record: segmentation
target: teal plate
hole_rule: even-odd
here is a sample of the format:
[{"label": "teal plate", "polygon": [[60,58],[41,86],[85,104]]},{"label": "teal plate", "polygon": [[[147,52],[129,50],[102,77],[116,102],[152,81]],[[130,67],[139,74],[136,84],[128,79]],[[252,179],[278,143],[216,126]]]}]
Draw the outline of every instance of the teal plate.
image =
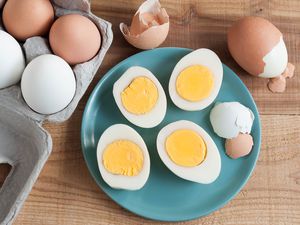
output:
[{"label": "teal plate", "polygon": [[[192,51],[191,49],[177,48],[159,48],[154,50],[141,52],[128,58],[115,66],[101,79],[88,100],[83,117],[81,134],[82,148],[84,157],[90,172],[97,184],[107,195],[121,206],[134,213],[147,218],[165,221],[180,221],[194,219],[208,214],[223,206],[238,193],[248,180],[255,166],[260,151],[261,131],[259,115],[254,100],[246,87],[234,72],[223,64],[224,76],[220,92],[215,102],[238,101],[251,109],[255,116],[252,133],[255,143],[251,154],[243,158],[233,160],[226,156],[224,149],[224,139],[220,138],[214,133],[209,120],[209,114],[213,104],[201,111],[192,112],[184,111],[176,107],[169,98],[168,89],[168,83],[171,72],[178,61],[184,56]],[[170,123],[181,119],[193,121],[204,128],[213,139],[218,147],[221,156],[222,166],[220,175],[216,181],[208,185],[198,184],[181,179],[172,173],[161,161],[156,150],[156,137],[161,128]],[[151,162],[150,176],[146,184],[141,190],[135,191],[116,190],[109,187],[103,180],[98,169],[96,154],[96,149],[99,138],[105,129],[116,123],[123,123],[131,126],[142,136],[148,148]],[[168,105],[167,113],[161,124],[154,128],[148,129],[139,128],[126,120],[116,106],[112,93],[112,88],[115,81],[131,66],[143,66],[153,72],[161,83],[167,95]]]}]

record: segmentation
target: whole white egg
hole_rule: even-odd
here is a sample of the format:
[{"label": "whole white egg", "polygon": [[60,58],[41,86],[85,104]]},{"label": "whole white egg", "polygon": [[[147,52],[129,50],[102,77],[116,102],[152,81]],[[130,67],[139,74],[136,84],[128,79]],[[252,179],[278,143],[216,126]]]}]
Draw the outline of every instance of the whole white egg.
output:
[{"label": "whole white egg", "polygon": [[61,58],[57,56],[50,54],[46,54],[38,57],[31,61],[27,66],[24,71],[21,82],[21,88],[22,94],[27,104],[35,111],[42,114],[52,114],[60,111],[67,107],[73,98],[76,90],[76,82],[73,71],[69,65]]},{"label": "whole white egg", "polygon": [[[159,133],[157,139],[157,150],[160,157],[164,164],[176,175],[186,180],[204,184],[208,184],[214,182],[218,177],[220,173],[221,169],[221,160],[219,152],[216,145],[212,139],[206,131],[202,128],[196,124],[190,121],[180,120],[169,124],[162,129]],[[172,160],[167,150],[167,142],[169,137],[177,131],[191,131],[196,134],[203,139],[206,150],[205,156],[203,160],[200,164],[193,166],[184,166],[180,165]],[[191,144],[190,140],[181,140],[178,138],[176,143],[171,143],[172,148],[178,148],[177,152],[180,158],[186,158],[188,162],[193,162],[197,156],[193,155],[188,155],[192,150],[189,145]],[[174,146],[177,144],[179,146]]]},{"label": "whole white egg", "polygon": [[217,103],[213,108],[210,113],[210,119],[212,126],[214,130],[217,135],[224,138],[229,139],[237,137],[239,133],[250,134],[252,127],[254,119],[254,115],[252,111],[248,108],[238,102],[225,102],[223,103]]},{"label": "whole white egg", "polygon": [[[132,128],[126,125],[122,124],[115,124],[106,129],[102,134],[99,140],[97,147],[97,155],[98,167],[101,175],[104,181],[110,186],[117,189],[136,190],[141,189],[145,184],[149,176],[150,172],[150,159],[147,147],[141,136]],[[135,145],[138,150],[141,155],[142,160],[141,163],[141,167],[138,169],[136,156],[132,150],[128,146]],[[113,151],[115,152],[110,152],[110,158],[107,159],[107,163],[105,157],[106,152],[113,149],[108,147],[115,144],[117,146]],[[114,172],[107,170],[108,166],[117,168]],[[132,145],[126,145],[122,146],[121,142],[126,142]]]},{"label": "whole white egg", "polygon": [[[167,108],[167,102],[165,93],[160,83],[157,79],[152,73],[152,72],[145,68],[137,66],[133,66],[128,69],[115,83],[113,87],[113,95],[116,103],[119,109],[126,119],[137,126],[145,128],[149,128],[157,126],[164,118]],[[122,99],[122,95],[126,89],[132,91],[131,94],[133,98],[132,104],[137,107],[142,104],[150,102],[150,97],[149,90],[140,83],[138,88],[137,86],[131,87],[134,81],[139,78],[146,79],[152,83],[152,89],[155,88],[156,90],[157,100],[153,102],[153,107],[149,111],[141,113],[134,113],[129,111],[126,108]],[[143,108],[141,105],[141,109]]]},{"label": "whole white egg", "polygon": [[[223,76],[223,69],[222,64],[218,56],[213,51],[209,49],[201,48],[190,53],[183,57],[176,65],[171,75],[169,83],[169,93],[172,100],[175,105],[180,108],[184,110],[191,111],[195,111],[203,109],[210,105],[214,101],[218,94],[221,87]],[[184,97],[184,92],[188,92],[189,95],[194,95],[199,97],[194,99],[188,98],[193,96]],[[196,71],[186,71],[189,69],[196,66],[200,67],[200,69]],[[187,78],[183,82],[182,75],[184,71]],[[210,89],[204,91],[205,88],[207,88],[207,84],[211,85]],[[182,93],[179,93],[181,89]]]},{"label": "whole white egg", "polygon": [[6,32],[0,30],[0,89],[8,87],[17,83],[20,81],[21,77],[25,67],[25,61],[23,53],[21,47],[17,41],[9,34]]}]

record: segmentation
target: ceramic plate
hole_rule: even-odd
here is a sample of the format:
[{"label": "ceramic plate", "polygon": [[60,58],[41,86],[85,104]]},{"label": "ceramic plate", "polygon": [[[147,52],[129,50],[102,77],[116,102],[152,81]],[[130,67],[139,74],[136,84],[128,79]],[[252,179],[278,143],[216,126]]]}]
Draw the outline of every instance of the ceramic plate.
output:
[{"label": "ceramic plate", "polygon": [[[89,98],[83,117],[81,134],[82,148],[83,154],[90,172],[97,184],[107,195],[121,206],[134,213],[147,218],[166,221],[180,221],[194,219],[208,214],[220,208],[236,195],[246,183],[254,168],[259,154],[261,138],[260,118],[255,103],[246,87],[234,72],[223,64],[224,77],[221,89],[215,102],[238,101],[251,109],[255,116],[252,132],[255,144],[250,155],[237,160],[233,160],[226,156],[224,148],[224,139],[219,138],[214,132],[209,121],[209,114],[214,103],[202,111],[190,112],[179,109],[171,102],[168,92],[168,81],[174,67],[181,58],[192,51],[191,49],[175,48],[159,48],[154,50],[145,51],[130,57],[113,67],[100,81]],[[178,120],[189,120],[195,122],[205,129],[215,142],[221,155],[222,167],[220,175],[216,181],[208,185],[198,184],[181,179],[175,175],[163,164],[158,155],[156,147],[156,137],[161,128],[168,124]],[[151,167],[150,176],[146,184],[141,190],[135,191],[116,190],[109,187],[103,180],[98,169],[96,155],[96,149],[99,138],[105,129],[116,123],[124,123],[134,128],[143,138],[148,148],[151,160]],[[168,102],[168,109],[165,118],[161,124],[154,128],[148,129],[139,128],[127,121],[116,106],[112,93],[112,88],[115,81],[131,66],[143,66],[153,72],[161,83],[166,93]]]}]

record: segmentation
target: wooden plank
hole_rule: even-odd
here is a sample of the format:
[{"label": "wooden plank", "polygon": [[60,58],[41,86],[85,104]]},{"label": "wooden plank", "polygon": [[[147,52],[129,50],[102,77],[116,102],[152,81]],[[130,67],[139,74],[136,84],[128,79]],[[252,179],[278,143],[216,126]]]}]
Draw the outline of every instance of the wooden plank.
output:
[{"label": "wooden plank", "polygon": [[[143,219],[121,208],[107,197],[97,186],[89,174],[81,153],[79,135],[81,111],[77,111],[70,120],[60,126],[46,125],[52,135],[54,143],[54,150],[33,189],[23,209],[17,219],[16,224],[114,224],[118,225],[125,224],[131,225],[146,224],[166,224]],[[286,115],[273,116],[269,115],[262,116],[263,140],[261,152],[257,166],[252,176],[246,186],[239,195],[223,208],[204,218],[180,224],[222,224],[226,225],[241,224],[270,224],[274,225],[287,224],[300,224],[300,155],[299,151],[300,123],[300,116]]]}]

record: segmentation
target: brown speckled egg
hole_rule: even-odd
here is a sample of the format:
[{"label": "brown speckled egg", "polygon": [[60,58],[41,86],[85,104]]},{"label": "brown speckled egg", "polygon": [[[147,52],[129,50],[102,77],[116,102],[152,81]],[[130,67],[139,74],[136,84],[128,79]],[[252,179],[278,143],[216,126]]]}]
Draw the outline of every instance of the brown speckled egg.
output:
[{"label": "brown speckled egg", "polygon": [[2,15],[3,23],[7,31],[14,37],[20,41],[24,41],[28,38],[35,36],[42,36],[47,34],[53,22],[54,18],[54,11],[51,2],[48,0],[8,0],[4,6]]},{"label": "brown speckled egg", "polygon": [[53,52],[57,55],[61,57],[70,64],[73,65],[81,63],[88,61],[94,57],[98,52],[100,48],[101,42],[101,36],[99,31],[97,27],[91,20],[84,16],[77,14],[71,14],[60,17],[56,20],[51,28],[49,36],[49,41]]}]

